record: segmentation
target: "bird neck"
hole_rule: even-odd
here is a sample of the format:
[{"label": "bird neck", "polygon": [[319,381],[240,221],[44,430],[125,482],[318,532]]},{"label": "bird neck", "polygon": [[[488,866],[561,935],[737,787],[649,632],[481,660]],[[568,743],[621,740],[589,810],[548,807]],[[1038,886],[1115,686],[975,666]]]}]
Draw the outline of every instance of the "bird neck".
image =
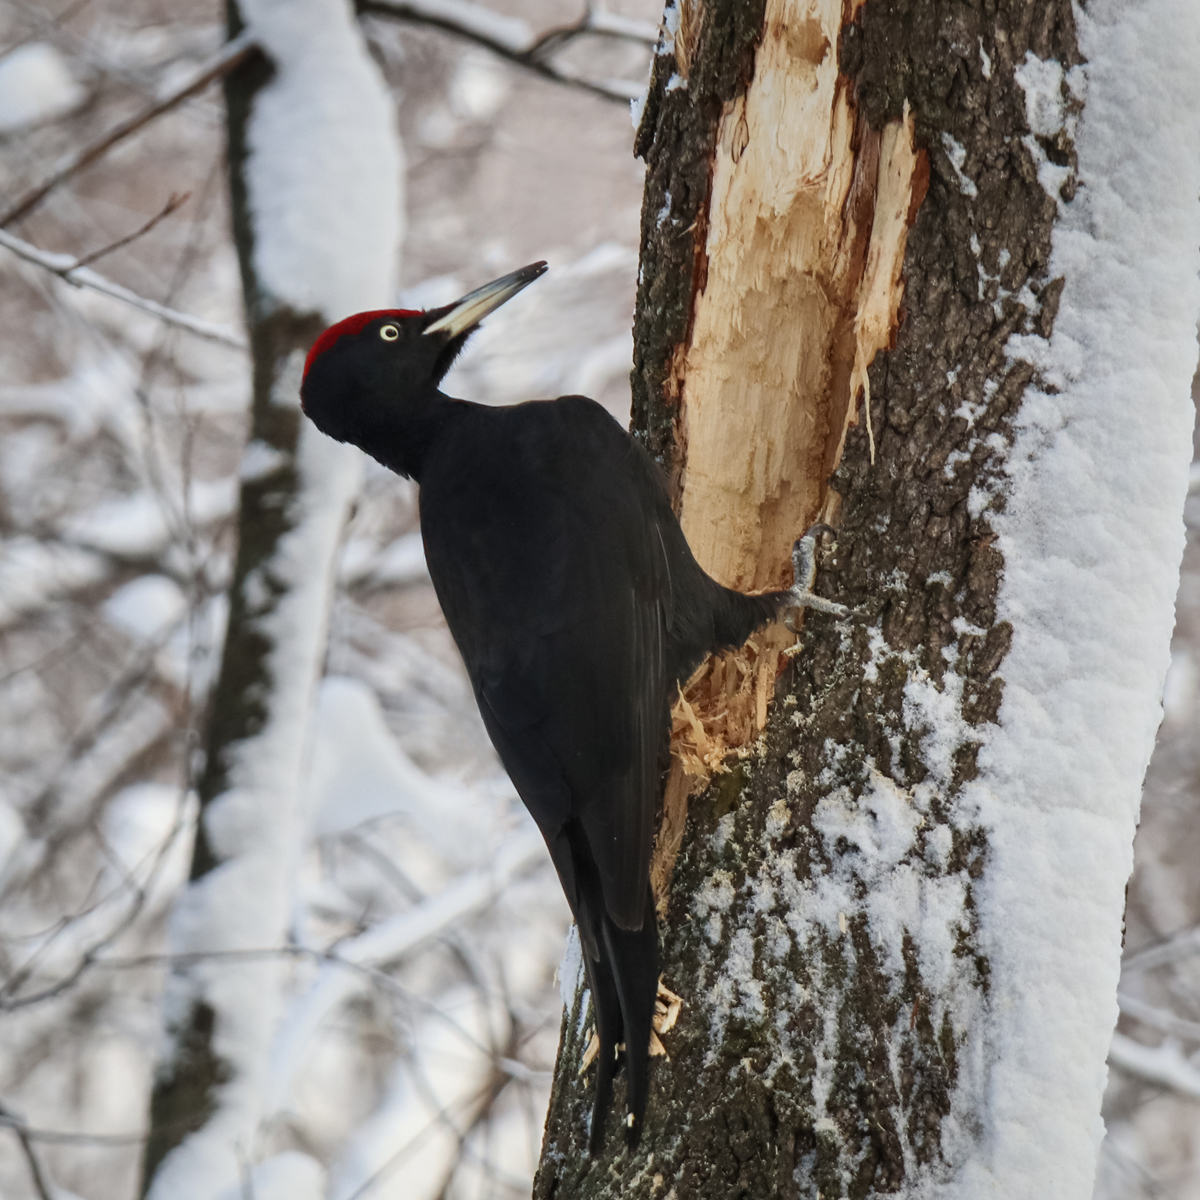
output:
[{"label": "bird neck", "polygon": [[391,404],[375,409],[368,434],[360,443],[361,447],[389,469],[420,482],[422,467],[434,443],[451,427],[464,417],[470,405],[466,402],[448,397],[432,385],[427,389],[406,397],[402,405]]}]

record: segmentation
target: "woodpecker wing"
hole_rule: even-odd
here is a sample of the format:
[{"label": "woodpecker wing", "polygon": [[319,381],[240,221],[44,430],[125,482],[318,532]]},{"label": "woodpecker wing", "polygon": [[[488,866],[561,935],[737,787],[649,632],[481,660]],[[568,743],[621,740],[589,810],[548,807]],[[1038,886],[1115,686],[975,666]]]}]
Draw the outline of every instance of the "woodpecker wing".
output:
[{"label": "woodpecker wing", "polygon": [[599,405],[580,396],[497,409],[472,407],[457,429],[437,443],[437,462],[423,471],[421,509],[427,559],[440,602],[469,672],[485,721],[515,785],[546,838],[577,918],[586,909],[594,920],[601,905],[620,929],[637,930],[644,922],[656,784],[666,745],[668,713],[665,637],[673,595],[656,514],[666,502],[662,491],[648,497],[644,454]]}]

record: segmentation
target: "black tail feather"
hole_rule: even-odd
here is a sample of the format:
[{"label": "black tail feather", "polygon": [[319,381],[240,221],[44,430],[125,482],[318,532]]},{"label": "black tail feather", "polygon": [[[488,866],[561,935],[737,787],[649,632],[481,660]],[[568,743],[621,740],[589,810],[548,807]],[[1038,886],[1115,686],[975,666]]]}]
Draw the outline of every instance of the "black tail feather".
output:
[{"label": "black tail feather", "polygon": [[603,1144],[605,1119],[611,1103],[616,1062],[616,1047],[622,1036],[622,1017],[617,987],[602,936],[595,939],[601,956],[596,960],[585,959],[592,1000],[592,1008],[599,1045],[597,1060],[597,1073],[589,1143],[589,1150],[594,1155],[599,1153]]},{"label": "black tail feather", "polygon": [[772,591],[754,595],[746,594],[714,584],[714,598],[712,606],[714,621],[714,643],[720,648],[734,648],[742,645],[757,629],[776,620],[793,599],[789,591]]},{"label": "black tail feather", "polygon": [[623,1019],[626,1048],[625,1057],[627,1076],[626,1114],[625,1126],[628,1145],[635,1146],[640,1138],[649,1091],[649,1048],[658,979],[658,942],[657,921],[652,891],[647,887],[642,929],[635,931],[623,931],[605,917],[604,938],[612,958]]},{"label": "black tail feather", "polygon": [[590,1153],[599,1154],[603,1144],[605,1119],[611,1102],[617,1044],[624,1040],[627,1087],[625,1128],[628,1145],[635,1146],[640,1138],[649,1091],[649,1047],[658,977],[658,944],[657,921],[651,889],[647,886],[643,926],[637,931],[622,930],[603,912],[597,942],[600,958],[587,964],[599,1045],[598,1069],[590,1139]]}]

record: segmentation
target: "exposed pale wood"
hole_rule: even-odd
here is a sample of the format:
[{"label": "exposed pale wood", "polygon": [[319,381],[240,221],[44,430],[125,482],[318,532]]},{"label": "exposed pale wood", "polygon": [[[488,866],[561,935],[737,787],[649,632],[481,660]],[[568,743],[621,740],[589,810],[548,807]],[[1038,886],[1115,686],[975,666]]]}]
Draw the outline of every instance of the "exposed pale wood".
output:
[{"label": "exposed pale wood", "polygon": [[[821,508],[831,461],[829,442],[839,445],[850,403],[876,350],[889,342],[901,294],[900,272],[916,165],[911,121],[889,125],[879,141],[857,124],[851,95],[838,73],[834,47],[842,19],[842,0],[771,0],[752,85],[724,115],[718,141],[708,223],[706,284],[695,300],[694,326],[681,386],[687,457],[683,480],[681,518],[690,543],[705,569],[731,587],[764,588],[785,583],[791,544]],[[753,430],[732,440],[729,430]]]},{"label": "exposed pale wood", "polygon": [[[893,343],[903,292],[902,268],[908,228],[924,192],[923,160],[915,148],[911,114],[875,133],[858,120],[848,82],[839,74],[835,48],[844,13],[841,0],[770,0],[752,84],[724,113],[719,128],[707,222],[706,265],[694,303],[692,336],[673,371],[687,453],[681,481],[680,517],[687,539],[703,567],[722,583],[747,591],[790,584],[790,550],[795,539],[817,518],[834,520],[840,504],[826,482],[840,458],[847,428],[856,421],[859,396],[869,401],[868,367],[877,352]],[[674,707],[672,765],[652,867],[654,893],[664,905],[686,820],[687,803],[729,754],[749,745],[765,725],[780,665],[796,640],[782,625],[759,633],[745,648],[709,659]]]},{"label": "exposed pale wood", "polygon": [[651,884],[659,916],[665,916],[669,895],[669,884],[685,831],[688,800],[704,784],[707,774],[689,774],[682,757],[674,757],[672,762],[664,797],[662,817],[653,852],[650,871]]},{"label": "exposed pale wood", "polygon": [[[681,520],[690,544],[705,569],[725,584],[748,591],[789,584],[791,543],[824,511],[837,506],[826,488],[875,353],[893,339],[903,290],[900,267],[920,173],[911,116],[873,134],[857,117],[850,89],[838,70],[835,48],[844,13],[841,0],[769,0],[765,29],[750,88],[723,114],[716,150],[701,287],[695,296],[691,343],[680,357],[677,384],[687,451],[681,486]],[[750,741],[764,725],[781,657],[794,639],[781,627],[760,633],[754,646],[714,661],[687,694],[707,738],[697,742],[692,720],[676,736],[676,752],[708,763],[715,744],[723,755]]]}]

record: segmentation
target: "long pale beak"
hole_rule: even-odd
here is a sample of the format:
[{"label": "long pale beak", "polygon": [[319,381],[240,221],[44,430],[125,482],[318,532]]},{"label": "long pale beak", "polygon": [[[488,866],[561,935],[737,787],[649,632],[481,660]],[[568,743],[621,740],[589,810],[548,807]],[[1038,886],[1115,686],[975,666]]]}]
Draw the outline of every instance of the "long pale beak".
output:
[{"label": "long pale beak", "polygon": [[424,329],[424,334],[446,331],[453,337],[473,328],[486,316],[506,302],[548,270],[546,262],[538,261],[491,282],[469,293],[458,301],[451,309]]}]

